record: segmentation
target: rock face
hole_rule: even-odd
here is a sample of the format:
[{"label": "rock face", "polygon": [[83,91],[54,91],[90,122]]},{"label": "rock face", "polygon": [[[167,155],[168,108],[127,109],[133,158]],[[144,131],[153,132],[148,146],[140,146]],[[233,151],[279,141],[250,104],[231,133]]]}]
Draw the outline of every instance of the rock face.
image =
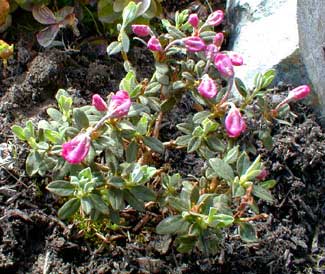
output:
[{"label": "rock face", "polygon": [[307,82],[307,75],[306,70],[302,61],[299,49],[299,39],[296,12],[297,10],[297,0],[229,0],[227,6],[227,12],[230,23],[233,27],[230,42],[230,49],[241,53],[244,57],[245,65],[237,70],[236,75],[251,87],[256,73],[263,72],[268,69],[273,68],[277,69],[277,75],[276,82],[281,81],[289,84],[298,85]]},{"label": "rock face", "polygon": [[243,54],[245,62],[245,66],[238,68],[236,72],[237,77],[241,78],[248,87],[252,87],[255,74],[274,67],[277,71],[277,77],[275,83],[282,81],[286,84],[298,85],[312,83],[313,89],[317,94],[319,98],[320,103],[321,118],[325,125],[325,8],[325,1],[315,0],[228,0],[227,5],[227,14],[229,22],[232,27],[230,40],[229,49]]},{"label": "rock face", "polygon": [[297,15],[298,19],[299,41],[299,45],[301,50],[301,54],[314,89],[317,93],[319,98],[320,104],[321,120],[324,127],[325,125],[325,15],[325,1],[321,0],[298,0]]}]

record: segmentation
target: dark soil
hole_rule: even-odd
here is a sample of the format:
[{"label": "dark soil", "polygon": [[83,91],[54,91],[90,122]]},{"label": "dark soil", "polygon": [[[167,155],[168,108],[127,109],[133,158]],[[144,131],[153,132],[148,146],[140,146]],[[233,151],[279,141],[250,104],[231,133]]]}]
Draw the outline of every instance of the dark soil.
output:
[{"label": "dark soil", "polygon": [[[60,201],[44,189],[49,178],[28,178],[24,171],[24,162],[26,155],[26,146],[22,144],[15,144],[9,128],[15,123],[19,123],[26,118],[37,119],[45,114],[46,107],[54,104],[54,95],[58,88],[66,88],[73,96],[77,105],[89,103],[92,93],[98,93],[104,96],[117,89],[124,72],[123,65],[119,57],[109,57],[98,54],[87,45],[78,51],[70,51],[53,49],[42,51],[36,46],[33,37],[21,34],[17,36],[15,58],[9,61],[8,77],[0,80],[1,111],[0,136],[0,216],[0,273],[253,273],[325,273],[325,134],[311,110],[300,104],[294,105],[294,112],[299,114],[292,126],[284,126],[274,129],[274,148],[270,151],[258,148],[270,171],[270,176],[279,182],[273,192],[276,201],[272,204],[260,203],[261,210],[270,216],[266,222],[258,224],[259,243],[245,244],[231,233],[226,238],[218,255],[211,257],[195,252],[189,255],[179,254],[175,249],[170,237],[156,235],[153,231],[160,218],[155,209],[141,214],[131,210],[123,212],[135,225],[129,229],[129,237],[120,231],[106,230],[106,242],[98,236],[95,241],[82,233],[81,224],[64,223],[56,217]],[[183,152],[167,151],[164,156],[170,163],[174,171],[186,176],[190,174],[200,174],[203,165],[194,155]],[[164,119],[162,132],[166,138],[174,136],[176,124],[183,120],[192,109],[191,102],[184,97],[179,106]],[[132,63],[136,65],[141,77],[150,77],[152,59],[142,47],[135,47],[131,54]],[[183,1],[179,6],[193,4],[193,1]],[[169,13],[175,12],[175,6],[170,4]],[[17,160],[10,158],[9,151],[16,155]],[[141,222],[146,222],[144,228],[140,226]],[[224,1],[216,1],[217,6]]]}]

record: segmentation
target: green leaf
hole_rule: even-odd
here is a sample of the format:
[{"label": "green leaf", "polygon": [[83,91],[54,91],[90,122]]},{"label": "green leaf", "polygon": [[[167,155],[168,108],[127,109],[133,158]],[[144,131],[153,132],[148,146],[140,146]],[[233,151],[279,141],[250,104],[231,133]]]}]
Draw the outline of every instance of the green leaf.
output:
[{"label": "green leaf", "polygon": [[42,160],[40,155],[37,151],[33,150],[29,153],[29,154],[26,160],[26,171],[29,176],[32,176],[36,174],[39,170],[40,165]]},{"label": "green leaf", "polygon": [[80,207],[80,199],[78,198],[74,198],[69,200],[59,209],[58,214],[59,218],[63,219],[67,219],[71,217],[77,212]]},{"label": "green leaf", "polygon": [[151,82],[150,82],[146,88],[144,94],[147,95],[155,95],[160,91],[162,86],[159,82],[155,81]]},{"label": "green leaf", "polygon": [[92,200],[87,196],[81,198],[81,205],[82,209],[85,213],[85,214],[89,215],[91,212],[91,211],[94,207]]},{"label": "green leaf", "polygon": [[129,93],[136,87],[137,83],[135,75],[133,71],[129,71],[126,75],[121,81],[119,86],[120,90],[125,90]]},{"label": "green leaf", "polygon": [[208,42],[212,42],[216,34],[216,32],[212,31],[202,31],[204,32],[200,32],[200,37],[204,40]]},{"label": "green leaf", "polygon": [[185,235],[177,238],[175,243],[178,245],[177,250],[178,252],[185,253],[189,253],[195,247],[197,240],[197,236],[195,235]]},{"label": "green leaf", "polygon": [[141,135],[145,135],[147,132],[148,128],[149,120],[147,115],[143,115],[137,124],[136,131]]},{"label": "green leaf", "polygon": [[141,185],[139,186],[135,186],[129,189],[130,192],[138,199],[144,201],[154,201],[156,200],[156,196],[154,192],[150,189],[145,186]]},{"label": "green leaf", "polygon": [[244,98],[246,98],[248,94],[248,93],[247,89],[245,85],[242,81],[242,80],[236,77],[235,78],[235,85],[240,95]]},{"label": "green leaf", "polygon": [[92,176],[93,178],[92,174],[91,169],[89,166],[88,168],[86,168],[79,172],[78,176],[81,180],[81,178],[85,178],[89,180],[92,180]]},{"label": "green leaf", "polygon": [[75,108],[73,112],[73,114],[74,120],[76,124],[79,129],[85,128],[85,129],[89,127],[89,121],[85,113],[79,109],[77,108]]},{"label": "green leaf", "polygon": [[132,141],[128,146],[125,152],[126,154],[126,161],[130,163],[135,162],[137,158],[137,155],[139,147],[138,143],[134,141]]},{"label": "green leaf", "polygon": [[163,74],[167,74],[169,70],[169,68],[167,64],[163,63],[156,62],[155,64],[155,68],[158,73]]},{"label": "green leaf", "polygon": [[109,184],[115,187],[119,188],[123,188],[126,184],[126,182],[120,177],[115,176],[110,178],[109,179],[108,184]]},{"label": "green leaf", "polygon": [[102,214],[107,215],[109,214],[109,209],[108,207],[100,196],[96,194],[90,194],[89,196],[92,201],[93,205],[94,205],[95,209],[102,213]]},{"label": "green leaf", "polygon": [[254,84],[256,89],[258,90],[262,89],[263,75],[261,73],[257,73],[254,79]]},{"label": "green leaf", "polygon": [[165,113],[170,111],[173,108],[177,101],[176,100],[174,97],[170,97],[161,104],[161,111]]},{"label": "green leaf", "polygon": [[47,111],[47,113],[50,117],[52,119],[55,121],[60,122],[62,121],[62,117],[63,117],[62,113],[56,109],[52,108],[48,108]]},{"label": "green leaf", "polygon": [[252,242],[256,242],[257,240],[257,236],[255,228],[252,224],[248,223],[241,223],[239,227],[239,233],[242,240],[249,243]]},{"label": "green leaf", "polygon": [[122,193],[124,194],[124,198],[129,204],[131,206],[135,209],[139,211],[143,211],[145,210],[143,202],[136,198],[133,194],[126,190]]},{"label": "green leaf", "polygon": [[161,234],[174,234],[181,233],[187,230],[188,226],[188,223],[184,220],[183,220],[181,216],[177,215],[178,216],[171,216],[166,218],[159,223],[156,228],[156,233]]},{"label": "green leaf", "polygon": [[114,210],[123,210],[125,207],[125,205],[123,197],[123,191],[122,191],[118,189],[109,189],[108,191],[107,189],[107,194],[109,201],[111,205]]},{"label": "green leaf", "polygon": [[155,74],[157,81],[163,85],[169,85],[169,77],[168,75],[157,72]]},{"label": "green leaf", "polygon": [[167,25],[167,29],[166,27],[168,33],[174,38],[177,39],[185,38],[186,36],[183,32],[179,30],[175,27],[171,25],[169,25],[168,27]]},{"label": "green leaf", "polygon": [[267,71],[263,74],[263,77],[261,85],[261,89],[267,88],[272,82],[274,79],[276,75],[276,71],[273,69],[271,69]]},{"label": "green leaf", "polygon": [[122,28],[127,26],[130,23],[137,17],[137,13],[140,6],[140,2],[139,4],[135,4],[135,3],[131,1],[124,9],[122,13],[123,23],[123,24]]},{"label": "green leaf", "polygon": [[260,183],[259,185],[265,189],[270,189],[274,187],[277,183],[277,181],[272,179],[270,180],[268,180]]},{"label": "green leaf", "polygon": [[183,184],[182,190],[180,194],[180,199],[186,204],[188,209],[190,209],[194,203],[195,204],[196,204],[200,196],[199,192],[199,188],[188,181],[184,181]]},{"label": "green leaf", "polygon": [[241,176],[245,174],[251,163],[248,156],[246,152],[242,152],[237,161],[236,165],[237,173]]},{"label": "green leaf", "polygon": [[234,177],[234,172],[231,166],[221,159],[219,158],[214,158],[209,160],[209,163],[216,174],[219,177],[227,181],[228,182],[233,181]]},{"label": "green leaf", "polygon": [[229,150],[223,160],[227,163],[230,164],[232,164],[236,162],[239,154],[239,145],[236,146]]},{"label": "green leaf", "polygon": [[109,55],[113,55],[120,52],[122,49],[122,43],[117,41],[115,41],[111,43],[107,48],[107,54]]},{"label": "green leaf", "polygon": [[188,146],[188,142],[189,143],[191,139],[191,135],[182,135],[184,136],[177,137],[176,141],[175,139],[176,145],[181,146]]},{"label": "green leaf", "polygon": [[24,130],[23,128],[17,125],[15,125],[11,127],[11,129],[13,132],[17,137],[18,138],[21,140],[25,141],[26,139],[25,135]]},{"label": "green leaf", "polygon": [[98,19],[103,23],[112,23],[116,20],[120,18],[120,14],[119,13],[115,13],[113,9],[113,4],[111,1],[103,0],[99,0],[97,5],[97,9]]},{"label": "green leaf", "polygon": [[273,197],[269,190],[266,189],[259,185],[254,185],[253,187],[252,194],[257,197],[265,201],[269,202],[273,202]]},{"label": "green leaf", "polygon": [[193,119],[192,119],[195,124],[201,124],[205,119],[210,117],[211,116],[211,112],[209,111],[203,111],[196,113],[193,117]]},{"label": "green leaf", "polygon": [[261,165],[260,161],[261,157],[260,154],[248,168],[243,176],[240,176],[244,178],[242,179],[246,181],[253,179],[260,174],[261,170]]},{"label": "green leaf", "polygon": [[191,134],[193,130],[193,126],[191,124],[187,123],[181,123],[177,125],[176,124],[177,129],[181,131],[182,133],[187,134]]},{"label": "green leaf", "polygon": [[130,44],[130,40],[127,34],[124,30],[121,30],[120,34],[122,46],[122,48],[124,52],[128,52],[129,50]]},{"label": "green leaf", "polygon": [[187,152],[190,153],[194,152],[200,147],[201,143],[201,141],[202,141],[200,137],[192,137],[189,141],[187,148]]},{"label": "green leaf", "polygon": [[233,224],[234,220],[233,216],[224,214],[216,213],[218,212],[217,208],[215,208],[211,207],[209,212],[208,221],[209,226],[213,227],[217,227],[222,228],[229,226]]},{"label": "green leaf", "polygon": [[178,81],[173,82],[172,86],[173,90],[177,90],[185,88],[187,85],[186,83],[180,80]]},{"label": "green leaf", "polygon": [[175,209],[180,212],[189,210],[188,205],[188,203],[184,201],[177,197],[172,196],[168,196],[167,199],[166,198],[168,204]]},{"label": "green leaf", "polygon": [[50,191],[59,196],[68,196],[73,195],[76,189],[74,185],[67,181],[62,180],[58,180],[50,183],[46,188]]},{"label": "green leaf", "polygon": [[143,141],[145,145],[149,147],[154,151],[159,153],[163,153],[164,151],[164,146],[162,142],[156,138],[147,136],[143,136]]},{"label": "green leaf", "polygon": [[206,139],[206,143],[211,150],[213,151],[224,152],[225,148],[225,144],[216,136],[214,135],[212,135],[207,138]]},{"label": "green leaf", "polygon": [[58,132],[48,129],[45,129],[44,131],[44,135],[47,140],[54,144],[62,144],[63,142],[62,138]]}]

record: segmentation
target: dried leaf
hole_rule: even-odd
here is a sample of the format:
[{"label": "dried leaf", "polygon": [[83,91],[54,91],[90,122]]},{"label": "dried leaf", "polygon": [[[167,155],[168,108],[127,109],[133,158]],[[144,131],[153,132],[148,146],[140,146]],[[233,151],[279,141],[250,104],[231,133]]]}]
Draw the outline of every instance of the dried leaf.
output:
[{"label": "dried leaf", "polygon": [[56,24],[58,21],[55,15],[54,14],[48,7],[44,6],[34,6],[32,10],[33,17],[40,23],[45,25]]},{"label": "dried leaf", "polygon": [[52,43],[56,36],[59,31],[60,27],[56,24],[54,25],[52,25],[42,30],[36,35],[37,39],[37,40],[41,46],[46,47],[47,47]]}]

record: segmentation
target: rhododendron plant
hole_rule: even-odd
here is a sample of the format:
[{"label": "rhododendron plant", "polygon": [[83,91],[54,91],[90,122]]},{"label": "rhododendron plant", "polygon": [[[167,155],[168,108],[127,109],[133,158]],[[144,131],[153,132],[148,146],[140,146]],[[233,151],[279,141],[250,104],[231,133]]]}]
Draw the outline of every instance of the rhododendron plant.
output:
[{"label": "rhododendron plant", "polygon": [[132,30],[134,34],[141,37],[145,37],[151,34],[151,30],[149,26],[145,25],[138,25],[134,24],[133,26],[132,24]]},{"label": "rhododendron plant", "polygon": [[[73,107],[73,96],[64,90],[59,90],[56,96],[58,106],[47,110],[49,120],[40,120],[36,126],[29,120],[25,127],[15,126],[11,129],[18,138],[28,143],[31,149],[26,161],[27,175],[51,175],[54,180],[47,185],[48,190],[66,199],[58,214],[62,219],[87,218],[123,224],[128,230],[132,223],[124,217],[126,212],[140,211],[148,213],[154,207],[152,223],[157,223],[156,232],[160,234],[174,234],[179,252],[189,252],[195,248],[210,254],[216,254],[225,235],[238,233],[242,240],[250,243],[257,241],[256,223],[264,221],[268,216],[257,207],[263,202],[272,203],[273,198],[270,190],[276,183],[271,174],[265,173],[265,166],[260,155],[256,155],[256,144],[272,150],[272,128],[275,124],[288,123],[294,119],[288,104],[293,100],[302,99],[310,93],[309,86],[302,86],[292,90],[284,101],[276,105],[268,94],[275,91],[269,87],[275,77],[275,70],[270,70],[256,75],[253,89],[248,89],[236,75],[235,68],[239,71],[245,57],[222,49],[224,34],[214,32],[214,26],[220,25],[225,15],[220,11],[215,11],[204,21],[196,14],[189,15],[189,11],[176,12],[173,21],[161,19],[162,28],[131,24],[137,19],[141,3],[130,2],[122,12],[122,21],[117,28],[120,35],[106,48],[109,55],[121,53],[124,63],[125,74],[115,95],[108,88],[101,90],[101,94],[106,94],[107,101],[95,93],[90,105]],[[153,55],[153,74],[144,79],[137,73],[142,67],[135,68],[128,57],[128,52],[132,45],[127,33],[131,28],[136,35],[135,39],[144,43],[144,49]],[[191,160],[200,158],[203,168],[201,173],[180,175],[166,161],[174,150],[181,150],[185,153],[191,153]],[[178,113],[180,101],[183,106],[185,100],[188,112],[181,115],[168,116],[168,112]],[[169,126],[170,117],[175,117],[177,132],[167,132],[174,126]]]},{"label": "rhododendron plant", "polygon": [[233,77],[234,75],[234,70],[232,61],[228,55],[222,53],[215,55],[214,63],[217,69],[222,76],[227,78],[229,77]]},{"label": "rhododendron plant", "polygon": [[108,108],[108,112],[110,116],[115,118],[120,117],[122,117],[128,114],[131,104],[131,100],[129,95],[127,91],[123,90],[119,90],[121,91],[117,91],[116,94],[112,95],[110,99],[110,102]]},{"label": "rhododendron plant", "polygon": [[152,36],[149,40],[147,44],[148,49],[154,51],[161,51],[162,49],[162,47],[159,40],[156,37]]},{"label": "rhododendron plant", "polygon": [[234,138],[239,137],[241,133],[243,133],[246,129],[246,125],[245,121],[242,116],[239,109],[238,109],[233,105],[232,105],[225,119],[225,125],[227,133],[230,138]]},{"label": "rhododendron plant", "polygon": [[198,92],[204,97],[210,99],[216,96],[217,92],[217,87],[214,80],[207,74],[205,74],[202,78],[202,79],[198,87]]},{"label": "rhododendron plant", "polygon": [[199,23],[199,18],[197,14],[196,13],[192,13],[194,14],[189,15],[188,22],[193,28],[197,28]]},{"label": "rhododendron plant", "polygon": [[90,137],[88,133],[82,133],[80,134],[79,134],[71,140],[67,142],[62,145],[62,150],[61,154],[64,159],[71,164],[80,164],[86,157],[89,151],[91,141]]},{"label": "rhododendron plant", "polygon": [[92,98],[92,105],[99,111],[107,111],[107,105],[106,103],[100,95],[96,94],[94,94]]}]

